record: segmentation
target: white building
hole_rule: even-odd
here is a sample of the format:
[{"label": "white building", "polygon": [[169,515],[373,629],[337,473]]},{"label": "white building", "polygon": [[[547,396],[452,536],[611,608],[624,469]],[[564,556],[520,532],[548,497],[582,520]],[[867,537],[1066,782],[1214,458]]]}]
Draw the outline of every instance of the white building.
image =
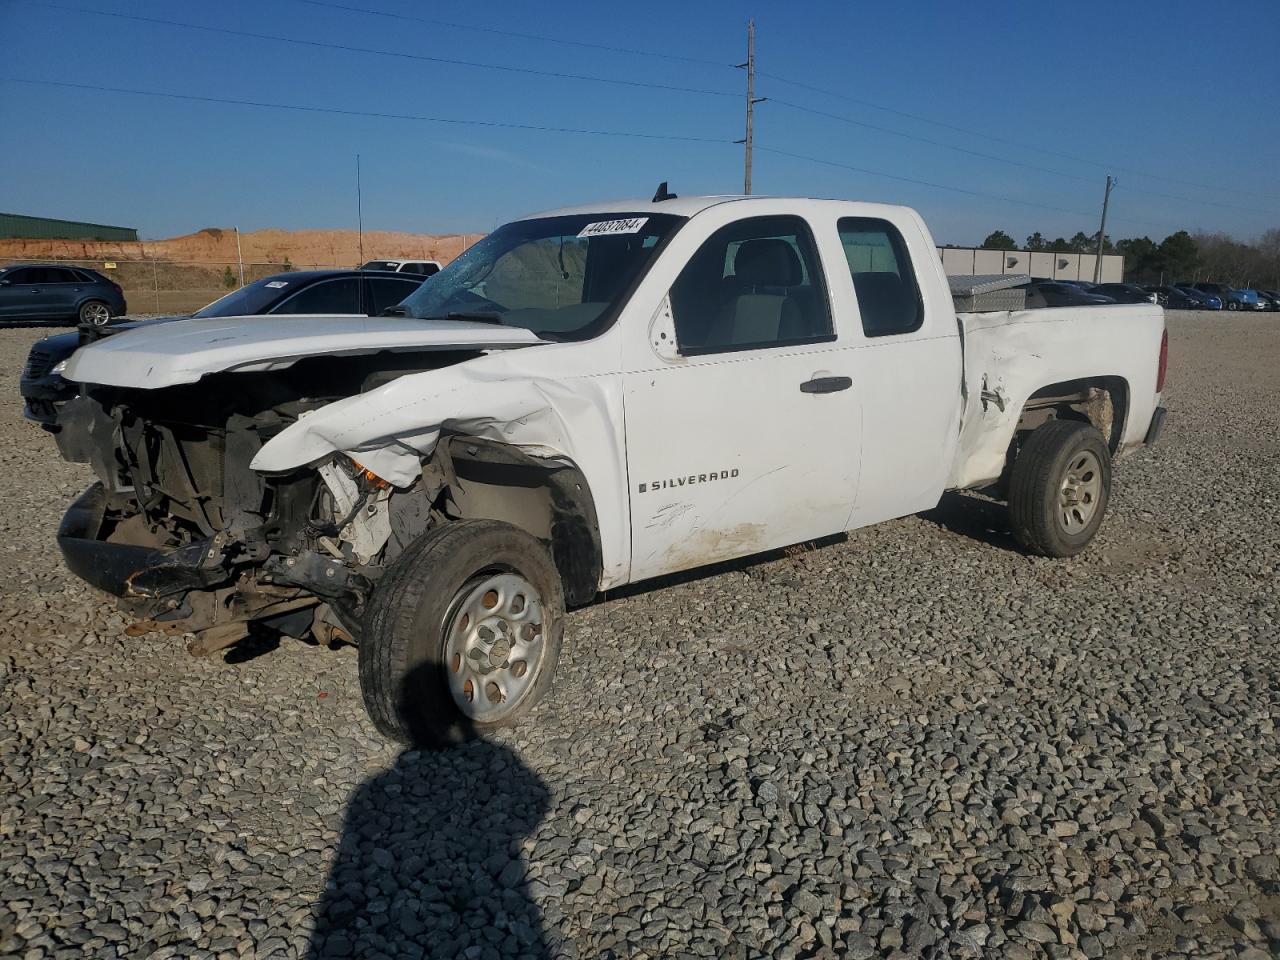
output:
[{"label": "white building", "polygon": [[[946,275],[1026,274],[1038,278],[1093,281],[1097,257],[1093,254],[1014,250],[1009,251],[968,248],[945,247],[938,250]],[[1119,255],[1103,255],[1102,260],[1101,282],[1122,282],[1124,273],[1124,257]]]}]

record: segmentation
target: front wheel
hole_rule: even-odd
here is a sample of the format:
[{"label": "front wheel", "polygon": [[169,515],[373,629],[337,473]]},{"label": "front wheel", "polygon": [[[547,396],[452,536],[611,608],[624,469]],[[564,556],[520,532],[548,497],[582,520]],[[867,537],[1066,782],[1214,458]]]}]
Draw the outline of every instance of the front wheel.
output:
[{"label": "front wheel", "polygon": [[102,328],[109,323],[111,316],[109,308],[106,304],[100,301],[87,301],[79,307],[78,318],[80,323]]},{"label": "front wheel", "polygon": [[1019,543],[1030,552],[1049,557],[1069,557],[1081,552],[1092,541],[1102,522],[1109,497],[1111,481],[1111,462],[1109,450],[1100,432],[1090,424],[1068,420],[1051,420],[1032,431],[1014,462],[1009,488],[1009,511],[1012,530]]},{"label": "front wheel", "polygon": [[560,576],[547,548],[534,537],[512,525],[490,520],[468,520],[449,523],[429,531],[393,563],[380,580],[369,603],[359,647],[360,678],[366,708],[378,731],[397,741],[430,748],[445,747],[520,721],[549,690],[558,660],[564,624],[564,598]]}]

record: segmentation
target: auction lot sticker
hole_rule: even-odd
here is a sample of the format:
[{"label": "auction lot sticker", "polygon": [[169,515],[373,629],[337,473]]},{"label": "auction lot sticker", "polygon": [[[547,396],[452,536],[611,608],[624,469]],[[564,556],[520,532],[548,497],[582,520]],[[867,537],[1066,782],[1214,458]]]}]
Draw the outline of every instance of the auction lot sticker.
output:
[{"label": "auction lot sticker", "polygon": [[598,236],[629,234],[637,233],[647,222],[647,217],[632,218],[595,222],[585,225],[577,236],[583,238]]}]

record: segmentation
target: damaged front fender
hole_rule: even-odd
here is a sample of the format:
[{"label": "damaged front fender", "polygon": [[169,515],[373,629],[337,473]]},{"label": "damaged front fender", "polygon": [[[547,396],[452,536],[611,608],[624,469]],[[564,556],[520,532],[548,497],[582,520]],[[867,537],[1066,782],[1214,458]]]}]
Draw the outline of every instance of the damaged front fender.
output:
[{"label": "damaged front fender", "polygon": [[433,452],[443,431],[513,445],[532,456],[567,459],[578,465],[591,488],[601,529],[602,568],[601,589],[627,578],[630,546],[625,497],[626,486],[620,389],[617,376],[600,376],[590,357],[582,357],[580,343],[573,351],[547,345],[537,350],[494,353],[442,369],[403,376],[373,391],[337,401],[306,415],[265,444],[250,463],[253,470],[279,474],[321,462],[341,452],[398,488],[408,488],[421,474],[423,460]]}]

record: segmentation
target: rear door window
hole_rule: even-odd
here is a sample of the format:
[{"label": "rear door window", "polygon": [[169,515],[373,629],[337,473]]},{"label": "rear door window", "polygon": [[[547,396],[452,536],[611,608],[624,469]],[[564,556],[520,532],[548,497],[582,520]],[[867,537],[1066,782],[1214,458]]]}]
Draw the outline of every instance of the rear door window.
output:
[{"label": "rear door window", "polygon": [[372,295],[371,315],[378,315],[388,307],[397,305],[417,289],[421,281],[415,280],[403,280],[390,278],[376,277],[368,279]]},{"label": "rear door window", "polygon": [[841,218],[838,223],[838,230],[855,289],[864,333],[868,338],[913,332],[921,327],[924,315],[923,302],[904,240],[896,227],[884,220],[872,218]]}]

